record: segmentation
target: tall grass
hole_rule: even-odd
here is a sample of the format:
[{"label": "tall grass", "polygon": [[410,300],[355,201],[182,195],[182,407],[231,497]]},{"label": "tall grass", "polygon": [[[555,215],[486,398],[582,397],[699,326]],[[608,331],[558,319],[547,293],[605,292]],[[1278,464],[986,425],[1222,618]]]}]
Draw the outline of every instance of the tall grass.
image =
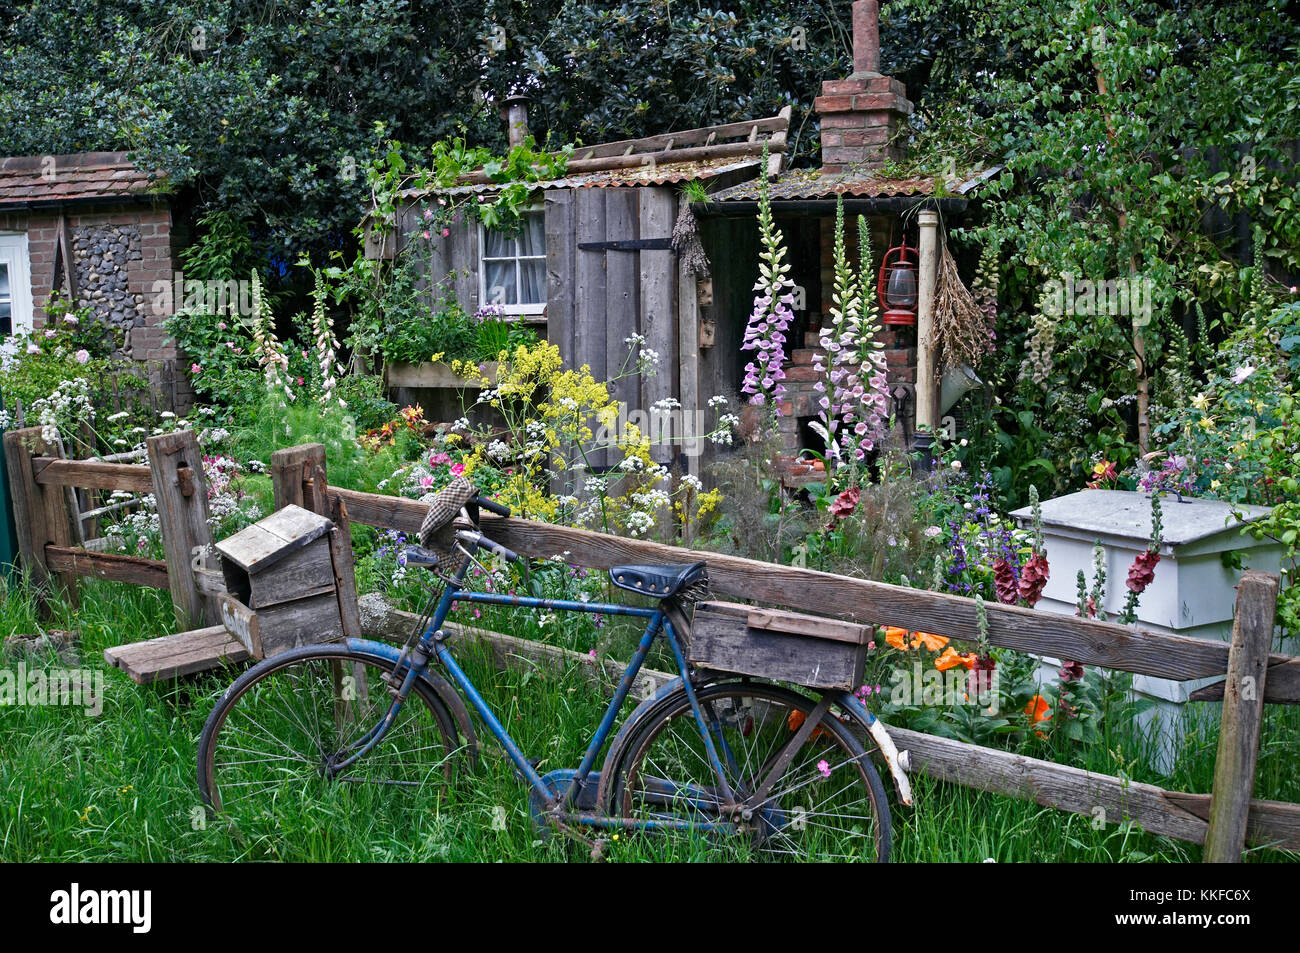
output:
[{"label": "tall grass", "polygon": [[[195,745],[206,716],[235,673],[221,671],[151,686],[137,686],[117,669],[107,669],[104,710],[97,719],[71,707],[0,708],[0,860],[7,861],[496,861],[584,860],[586,853],[569,840],[537,831],[528,820],[526,788],[491,744],[484,744],[479,766],[460,770],[454,782],[413,790],[337,785],[278,800],[257,829],[233,830],[220,821],[204,821],[195,780]],[[1097,830],[1090,819],[915,776],[916,808],[895,810],[895,859],[907,861],[1174,861],[1199,859],[1199,848],[1112,823]],[[466,644],[457,656],[527,753],[538,757],[541,771],[576,766],[606,701],[581,671],[552,672],[521,661],[506,671],[496,670],[487,649]],[[87,581],[79,611],[58,603],[48,627],[80,630],[80,665],[104,670],[103,649],[174,630],[168,594],[109,582]],[[1203,717],[1183,748],[1172,776],[1162,778],[1145,765],[1147,742],[1120,720],[1099,745],[1073,751],[1076,766],[1188,791],[1209,791],[1217,737],[1213,717]],[[1290,707],[1269,705],[1255,797],[1300,801],[1300,780],[1294,767],[1300,744],[1300,714]],[[624,835],[608,844],[607,856],[616,861],[745,859],[744,848],[705,841]],[[0,630],[6,633],[38,631],[33,603],[22,587],[5,587],[0,602]],[[69,665],[48,655],[26,658],[28,667]],[[1262,849],[1249,855],[1256,860],[1296,859]]]}]

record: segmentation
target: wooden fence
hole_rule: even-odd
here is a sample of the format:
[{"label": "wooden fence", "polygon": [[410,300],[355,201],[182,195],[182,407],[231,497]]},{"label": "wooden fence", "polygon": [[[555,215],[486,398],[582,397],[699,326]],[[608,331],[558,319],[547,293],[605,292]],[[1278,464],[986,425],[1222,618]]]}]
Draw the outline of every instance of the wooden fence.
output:
[{"label": "wooden fence", "polygon": [[[1274,575],[1247,571],[1239,586],[1232,640],[1227,644],[1008,606],[988,605],[989,643],[1016,651],[1068,658],[1109,669],[1179,680],[1224,675],[1225,680],[1193,693],[1192,699],[1222,703],[1221,729],[1212,794],[1183,793],[998,750],[901,729],[890,729],[899,748],[909,750],[913,772],[1093,817],[1099,807],[1108,821],[1130,818],[1148,832],[1204,845],[1206,861],[1238,861],[1246,844],[1300,851],[1300,804],[1252,799],[1265,703],[1300,704],[1300,659],[1271,653],[1278,582]],[[208,544],[206,494],[193,434],[171,434],[149,440],[150,466],[64,461],[41,441],[39,429],[5,435],[23,559],[38,582],[51,577],[74,592],[77,575],[88,575],[170,589],[179,616],[195,625],[216,620],[212,599],[222,591],[219,575],[192,561],[194,547]],[[973,642],[979,637],[972,599],[525,520],[483,515],[484,532],[522,555],[603,570],[620,563],[708,561],[711,587],[716,593],[874,624],[888,624]],[[159,500],[167,560],[157,562],[72,548],[64,486],[152,491]],[[416,501],[328,486],[323,446],[309,445],[276,452],[271,463],[276,508],[293,502],[346,524],[350,521],[417,534],[427,507]],[[246,658],[241,647],[213,626],[147,642],[148,674],[132,671],[139,681],[178,675]],[[502,654],[581,664],[583,656],[554,647],[485,632],[488,642],[501,642]],[[384,638],[409,631],[400,618],[394,630],[370,633]],[[119,650],[109,650],[109,660],[131,670]]]}]

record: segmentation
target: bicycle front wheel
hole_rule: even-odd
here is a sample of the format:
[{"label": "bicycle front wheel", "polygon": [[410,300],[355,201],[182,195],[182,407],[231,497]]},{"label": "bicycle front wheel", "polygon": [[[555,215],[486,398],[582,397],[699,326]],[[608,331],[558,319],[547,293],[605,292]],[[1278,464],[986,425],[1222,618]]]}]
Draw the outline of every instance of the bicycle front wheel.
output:
[{"label": "bicycle front wheel", "polygon": [[649,825],[679,824],[702,825],[733,821],[740,839],[759,860],[819,860],[888,861],[891,845],[890,815],[884,788],[866,750],[846,724],[829,713],[776,779],[761,802],[749,804],[749,818],[739,817],[734,805],[753,798],[777,762],[779,754],[814,708],[814,701],[777,685],[727,681],[698,688],[697,697],[734,800],[726,804],[684,688],[680,688],[640,715],[618,750],[610,752],[604,804],[608,813]]},{"label": "bicycle front wheel", "polygon": [[392,701],[384,676],[394,669],[390,659],[352,650],[342,645],[309,645],[274,656],[249,669],[227,689],[205,723],[198,749],[198,782],[205,805],[235,820],[276,816],[333,783],[367,789],[416,789],[430,782],[449,779],[460,736],[453,717],[431,687],[419,680],[382,740],[356,762],[339,771],[338,766],[358,750],[383,719]]}]

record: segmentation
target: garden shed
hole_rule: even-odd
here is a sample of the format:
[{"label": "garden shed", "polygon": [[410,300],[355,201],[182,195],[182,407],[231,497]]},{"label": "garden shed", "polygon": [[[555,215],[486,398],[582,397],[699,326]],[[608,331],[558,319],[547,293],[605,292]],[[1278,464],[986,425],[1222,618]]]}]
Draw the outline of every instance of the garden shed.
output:
[{"label": "garden shed", "polygon": [[[519,321],[539,323],[570,366],[588,365],[596,379],[614,377],[624,367],[630,335],[640,334],[661,359],[657,373],[616,385],[617,399],[647,416],[659,401],[674,397],[682,403],[673,445],[656,447],[656,458],[696,472],[708,442],[679,439],[707,432],[709,398],[738,394],[746,361],[740,350],[758,276],[759,234],[755,223],[761,175],[767,175],[775,222],[783,233],[796,287],[795,324],[787,336],[787,401],[780,410],[787,482],[815,477],[792,460],[801,448],[824,449],[813,430],[819,321],[832,302],[835,200],[842,195],[850,223],[859,213],[868,215],[876,264],[890,245],[909,240],[921,292],[916,328],[884,329],[894,410],[910,433],[916,424],[933,431],[941,422],[939,374],[925,348],[928,299],[933,293],[941,221],[964,213],[971,192],[998,169],[907,177],[888,176],[881,169],[902,158],[900,123],[913,110],[900,81],[879,73],[878,4],[860,0],[853,5],[854,71],[844,80],[824,82],[815,106],[822,131],[822,167],[787,171],[784,159],[791,107],[772,117],[578,148],[561,179],[530,184],[536,201],[518,235],[500,235],[464,220],[429,240],[421,266],[432,306],[449,291],[466,314],[494,304]],[[388,367],[388,380],[402,402],[422,402],[435,418],[450,419],[450,405],[418,390],[452,383],[445,371],[430,365],[423,372],[408,366]],[[371,233],[366,253],[389,258],[421,231],[418,203],[436,196],[413,192],[392,234]],[[673,238],[683,211],[695,221],[708,266],[690,261]],[[524,97],[513,97],[503,108],[513,146],[528,134]],[[441,193],[444,198],[489,192],[499,185],[469,182]],[[856,259],[856,227],[846,230]]]},{"label": "garden shed", "polygon": [[[683,201],[681,185],[697,181],[717,190],[757,176],[766,146],[772,170],[780,168],[791,113],[788,107],[773,117],[590,146],[576,150],[564,178],[534,184],[534,203],[517,235],[498,234],[466,218],[429,240],[422,281],[433,296],[450,291],[467,314],[494,304],[515,320],[538,324],[571,366],[588,365],[597,380],[617,376],[628,358],[628,338],[638,333],[660,357],[659,374],[641,379],[628,378],[615,385],[617,396],[631,411],[647,410],[665,398],[676,398],[688,411],[703,406],[714,390],[702,391],[701,376],[707,377],[708,328],[701,329],[701,295],[707,303],[707,285],[691,273],[673,250],[673,232]],[[418,392],[445,382],[433,366],[421,371],[389,368],[389,385]],[[413,204],[405,210],[391,249],[372,241],[367,250],[378,258],[400,250],[419,224],[419,211]],[[492,185],[466,184],[450,191],[455,195],[492,190]],[[654,452],[665,463],[677,455],[664,445]],[[512,136],[523,136],[518,122],[512,124]]]}]

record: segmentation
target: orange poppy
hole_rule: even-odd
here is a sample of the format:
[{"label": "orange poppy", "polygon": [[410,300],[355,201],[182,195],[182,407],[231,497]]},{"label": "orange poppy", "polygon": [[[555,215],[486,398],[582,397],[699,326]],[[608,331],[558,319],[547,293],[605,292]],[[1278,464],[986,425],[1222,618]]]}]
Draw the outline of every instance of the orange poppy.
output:
[{"label": "orange poppy", "polygon": [[[1025,713],[1030,719],[1032,725],[1042,721],[1049,720],[1051,711],[1049,704],[1041,695],[1036,694],[1025,707]],[[1042,731],[1035,731],[1039,737],[1046,737]]]},{"label": "orange poppy", "polygon": [[950,643],[948,638],[923,632],[915,632],[914,636],[920,641],[913,644],[923,644],[930,652],[938,652]]},{"label": "orange poppy", "polygon": [[[806,714],[798,709],[794,709],[790,711],[787,720],[788,730],[795,733],[806,720]],[[819,736],[825,737],[829,737],[829,733],[819,727],[813,730],[812,737],[815,741]]]},{"label": "orange poppy", "polygon": [[947,671],[958,666],[962,666],[968,670],[973,669],[975,662],[975,655],[971,653],[959,653],[949,645],[935,661],[935,668],[940,671]]},{"label": "orange poppy", "polygon": [[888,644],[900,650],[914,649],[923,645],[928,650],[932,652],[938,652],[948,645],[949,640],[945,637],[922,632],[910,632],[900,627],[889,626],[885,630],[885,639]]}]

